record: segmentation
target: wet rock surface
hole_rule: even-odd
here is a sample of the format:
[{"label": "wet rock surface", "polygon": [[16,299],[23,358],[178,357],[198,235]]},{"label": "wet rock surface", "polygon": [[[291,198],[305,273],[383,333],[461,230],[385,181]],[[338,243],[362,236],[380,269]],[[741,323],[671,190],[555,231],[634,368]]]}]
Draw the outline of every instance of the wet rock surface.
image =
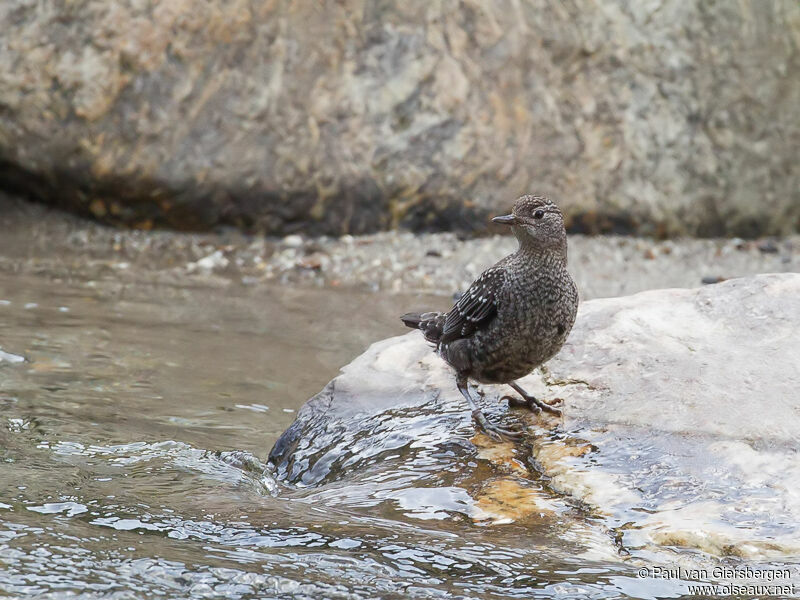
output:
[{"label": "wet rock surface", "polygon": [[458,513],[478,523],[549,522],[595,548],[623,560],[644,560],[706,566],[723,561],[794,563],[800,559],[800,498],[797,494],[800,416],[800,325],[800,274],[747,277],[693,290],[661,290],[583,303],[573,333],[561,353],[544,370],[527,377],[522,386],[543,398],[564,398],[562,418],[509,409],[498,398],[509,390],[500,386],[484,386],[481,402],[490,419],[526,425],[530,434],[522,444],[495,444],[474,430],[451,373],[416,332],[376,343],[300,410],[294,424],[280,438],[269,456],[279,480],[335,505],[373,506],[434,519]]},{"label": "wet rock surface", "polygon": [[572,232],[597,232],[756,236],[792,232],[800,218],[796,149],[800,132],[797,35],[800,10],[796,2],[575,2],[565,6],[542,1],[463,4],[456,11],[447,5],[361,2],[314,3],[182,0],[167,3],[5,0],[0,9],[0,185],[108,222],[142,228],[204,229],[221,223],[272,233],[361,233],[401,226],[421,230],[485,228],[485,215],[506,209],[519,193],[541,192],[553,195],[564,207]]}]

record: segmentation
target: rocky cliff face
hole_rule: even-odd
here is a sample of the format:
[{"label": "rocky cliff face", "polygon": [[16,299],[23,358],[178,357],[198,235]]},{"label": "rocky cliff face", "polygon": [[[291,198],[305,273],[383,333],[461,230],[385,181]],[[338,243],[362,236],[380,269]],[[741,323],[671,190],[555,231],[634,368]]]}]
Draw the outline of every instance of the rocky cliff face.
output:
[{"label": "rocky cliff face", "polygon": [[615,0],[551,3],[540,0],[458,4],[373,2],[306,3],[259,0],[175,0],[168,2],[78,0],[74,2],[6,0],[0,6],[0,184],[110,222],[143,227],[205,228],[222,222],[265,232],[354,233],[399,226],[421,229],[472,229],[484,227],[486,214],[507,209],[516,194],[533,191],[551,194],[564,206],[573,231],[632,231],[656,234],[776,234],[799,227],[800,177],[796,155],[800,142],[800,7],[794,0],[718,2],[672,0],[631,3]]}]

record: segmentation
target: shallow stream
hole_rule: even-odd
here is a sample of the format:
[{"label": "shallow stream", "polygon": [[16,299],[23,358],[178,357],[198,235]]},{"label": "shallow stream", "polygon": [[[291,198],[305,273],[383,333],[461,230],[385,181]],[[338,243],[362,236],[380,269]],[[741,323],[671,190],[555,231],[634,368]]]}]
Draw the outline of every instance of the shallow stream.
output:
[{"label": "shallow stream", "polygon": [[[323,490],[279,482],[265,464],[271,446],[294,419],[297,409],[372,342],[404,331],[396,316],[411,308],[446,306],[448,298],[242,284],[223,278],[147,274],[113,256],[58,254],[43,240],[28,246],[11,231],[0,243],[0,595],[80,598],[374,598],[440,597],[501,598],[565,597],[570,598],[677,597],[686,587],[674,581],[636,577],[637,567],[615,552],[615,544],[579,505],[559,510],[554,518],[540,519],[533,513],[506,522],[476,517],[473,504],[460,495],[487,475],[485,460],[458,467],[463,447],[423,456],[413,443],[398,446],[393,461],[416,452],[417,459],[390,476],[435,483],[377,504],[363,499],[376,496],[367,490],[333,485]],[[357,485],[380,487],[387,473],[363,476]],[[419,413],[419,422],[402,428],[424,434],[427,416]],[[391,422],[382,427],[384,450],[392,443]]]},{"label": "shallow stream", "polygon": [[616,596],[621,564],[588,564],[556,530],[523,524],[480,526],[459,511],[460,503],[447,488],[429,502],[447,509],[432,515],[406,513],[398,506],[356,506],[335,513],[306,490],[279,485],[261,463],[278,436],[292,421],[299,406],[372,341],[399,331],[396,316],[409,305],[439,305],[447,299],[224,285],[122,283],[105,269],[90,277],[66,277],[49,268],[16,273],[6,264],[0,278],[0,415],[0,593],[16,596],[39,595],[101,597],[295,597],[454,596],[495,597],[549,595],[558,590],[569,595]]}]

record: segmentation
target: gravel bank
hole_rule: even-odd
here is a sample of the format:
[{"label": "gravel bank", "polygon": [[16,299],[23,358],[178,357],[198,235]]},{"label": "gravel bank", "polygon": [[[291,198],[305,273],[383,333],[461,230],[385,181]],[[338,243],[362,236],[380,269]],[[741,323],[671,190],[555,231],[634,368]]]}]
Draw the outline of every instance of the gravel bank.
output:
[{"label": "gravel bank", "polygon": [[[184,284],[276,284],[339,288],[344,287],[392,293],[430,293],[449,296],[465,288],[481,271],[515,248],[515,241],[509,235],[462,240],[448,233],[415,235],[401,231],[354,237],[307,239],[297,235],[280,239],[246,236],[232,229],[213,234],[194,234],[116,230],[0,194],[0,226],[5,233],[0,240],[0,269],[66,275],[75,271],[95,270],[100,276]],[[624,295],[651,288],[690,287],[756,273],[800,271],[800,235],[787,238],[747,241],[736,239],[688,239],[661,241],[641,238],[570,236],[570,266],[583,299]]]}]

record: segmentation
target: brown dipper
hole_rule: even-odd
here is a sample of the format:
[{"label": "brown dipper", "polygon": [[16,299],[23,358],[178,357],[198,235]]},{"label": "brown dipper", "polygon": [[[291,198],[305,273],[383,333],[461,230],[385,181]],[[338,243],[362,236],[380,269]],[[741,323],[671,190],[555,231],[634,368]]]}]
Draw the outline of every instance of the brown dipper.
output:
[{"label": "brown dipper", "polygon": [[400,318],[409,327],[421,330],[427,340],[435,345],[436,351],[455,370],[458,389],[470,404],[474,421],[481,430],[496,440],[520,438],[521,432],[502,428],[489,422],[470,395],[468,378],[483,383],[508,384],[521,395],[522,399],[508,397],[510,404],[527,406],[534,412],[545,411],[560,414],[558,410],[525,392],[516,382],[552,357],[561,349],[574,323],[578,305],[577,289],[567,270],[567,240],[562,213],[552,201],[543,197],[524,195],[517,200],[511,214],[495,217],[494,222],[510,225],[520,247],[480,275],[449,312],[408,313]]}]

